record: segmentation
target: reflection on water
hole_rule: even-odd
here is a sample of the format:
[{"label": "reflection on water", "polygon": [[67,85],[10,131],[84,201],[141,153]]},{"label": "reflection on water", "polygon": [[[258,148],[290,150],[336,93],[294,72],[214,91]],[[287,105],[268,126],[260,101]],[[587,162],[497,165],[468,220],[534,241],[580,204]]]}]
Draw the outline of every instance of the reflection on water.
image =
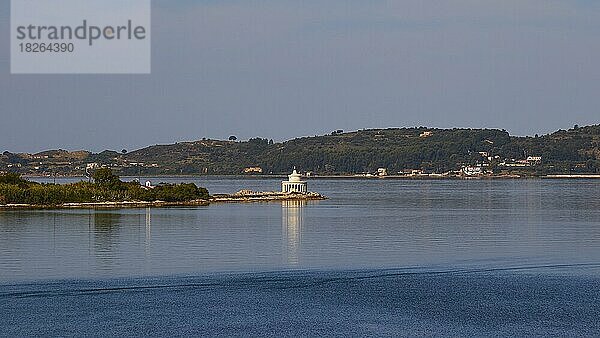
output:
[{"label": "reflection on water", "polygon": [[151,208],[146,208],[145,217],[145,240],[146,240],[145,244],[147,247],[149,243],[151,238]]},{"label": "reflection on water", "polygon": [[285,261],[291,266],[297,266],[299,262],[299,253],[301,245],[302,230],[303,224],[303,209],[306,205],[306,201],[302,200],[295,201],[291,200],[287,201],[282,201],[282,241],[284,245],[284,249]]},{"label": "reflection on water", "polygon": [[108,212],[96,212],[92,214],[93,222],[94,246],[94,251],[99,259],[103,259],[111,256],[110,252],[113,252],[119,241],[119,226],[122,215],[118,213]]}]

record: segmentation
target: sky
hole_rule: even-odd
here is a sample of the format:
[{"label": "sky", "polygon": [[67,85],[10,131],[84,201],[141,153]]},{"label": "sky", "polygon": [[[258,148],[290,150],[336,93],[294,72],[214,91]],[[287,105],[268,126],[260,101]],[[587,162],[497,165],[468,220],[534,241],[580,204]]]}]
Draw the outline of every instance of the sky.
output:
[{"label": "sky", "polygon": [[433,0],[429,1],[287,0],[153,0],[152,27],[152,73],[148,75],[10,75],[9,24],[9,0],[0,3],[0,151],[35,152],[48,149],[131,150],[150,145],[207,138],[226,139],[230,134],[242,139],[258,137],[280,140],[328,133],[332,130],[424,126],[445,128],[460,127],[505,129],[516,135],[542,134],[576,125],[600,124],[600,2],[589,0]]}]

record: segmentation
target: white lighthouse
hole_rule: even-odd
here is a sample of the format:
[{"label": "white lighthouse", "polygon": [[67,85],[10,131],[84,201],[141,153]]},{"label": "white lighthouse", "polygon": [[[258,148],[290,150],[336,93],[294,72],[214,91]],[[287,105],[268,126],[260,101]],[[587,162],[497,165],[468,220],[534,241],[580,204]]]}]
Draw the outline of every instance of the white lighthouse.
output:
[{"label": "white lighthouse", "polygon": [[287,193],[307,193],[307,183],[301,180],[301,175],[294,168],[292,174],[288,175],[288,181],[282,181],[282,192]]}]

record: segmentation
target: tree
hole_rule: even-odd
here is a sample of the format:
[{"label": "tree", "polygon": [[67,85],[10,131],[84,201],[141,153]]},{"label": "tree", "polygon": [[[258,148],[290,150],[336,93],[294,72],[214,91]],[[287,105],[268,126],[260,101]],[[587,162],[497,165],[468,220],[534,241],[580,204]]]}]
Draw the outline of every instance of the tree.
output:
[{"label": "tree", "polygon": [[236,141],[237,139],[237,137],[233,135],[229,137],[229,141]]},{"label": "tree", "polygon": [[96,170],[92,177],[95,183],[103,187],[108,189],[115,190],[120,188],[122,182],[120,181],[119,176],[115,175],[110,168],[101,168]]}]

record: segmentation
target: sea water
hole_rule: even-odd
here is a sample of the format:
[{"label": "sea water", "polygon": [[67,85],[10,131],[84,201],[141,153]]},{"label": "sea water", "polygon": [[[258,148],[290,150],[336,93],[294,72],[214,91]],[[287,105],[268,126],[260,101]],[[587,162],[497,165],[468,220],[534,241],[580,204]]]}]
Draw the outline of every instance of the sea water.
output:
[{"label": "sea water", "polygon": [[[154,209],[0,211],[0,336],[45,335],[244,335],[248,336],[327,335],[504,335],[527,334],[600,335],[600,197],[600,180],[512,180],[426,181],[377,179],[369,180],[309,180],[309,189],[329,196],[326,201],[237,204],[214,204],[206,207]],[[155,182],[193,182],[206,187],[213,193],[230,193],[243,189],[276,191],[281,183],[276,179],[197,178],[148,178]]]}]

